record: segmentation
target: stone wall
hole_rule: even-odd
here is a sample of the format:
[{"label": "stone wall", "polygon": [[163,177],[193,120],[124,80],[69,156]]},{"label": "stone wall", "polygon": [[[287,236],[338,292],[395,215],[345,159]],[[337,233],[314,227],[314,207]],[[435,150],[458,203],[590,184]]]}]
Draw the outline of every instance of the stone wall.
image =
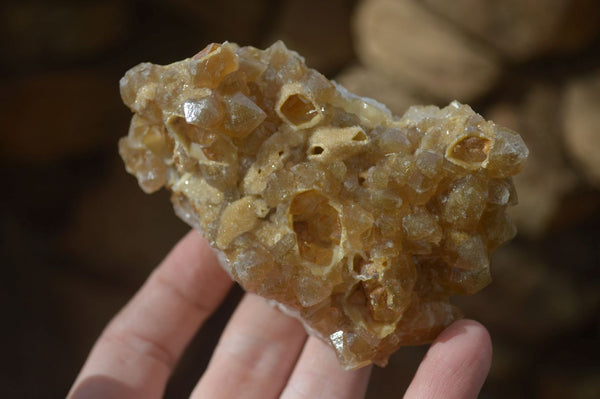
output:
[{"label": "stone wall", "polygon": [[[521,203],[512,213],[521,233],[514,242],[499,250],[492,264],[493,283],[476,296],[456,299],[468,316],[480,320],[490,329],[494,343],[494,363],[481,397],[591,398],[600,396],[600,318],[600,105],[600,3],[594,0],[493,1],[389,0],[305,0],[139,1],[55,2],[8,0],[0,5],[0,48],[5,56],[0,59],[1,174],[5,181],[0,210],[0,225],[4,272],[0,297],[5,306],[8,361],[2,363],[2,397],[63,397],[102,327],[133,293],[187,227],[174,216],[166,192],[145,196],[125,171],[117,153],[116,140],[126,133],[130,114],[119,98],[117,81],[128,68],[142,61],[165,63],[188,57],[210,42],[233,41],[262,48],[279,38],[306,57],[307,63],[361,95],[371,96],[385,103],[399,116],[411,104],[433,103],[441,106],[454,99],[470,103],[479,114],[521,132],[531,152],[525,171],[515,179]],[[237,288],[194,341],[171,381],[166,397],[185,397],[203,368],[223,326],[242,292]],[[375,369],[368,398],[392,398],[407,385],[426,348],[402,348],[384,369]]]}]

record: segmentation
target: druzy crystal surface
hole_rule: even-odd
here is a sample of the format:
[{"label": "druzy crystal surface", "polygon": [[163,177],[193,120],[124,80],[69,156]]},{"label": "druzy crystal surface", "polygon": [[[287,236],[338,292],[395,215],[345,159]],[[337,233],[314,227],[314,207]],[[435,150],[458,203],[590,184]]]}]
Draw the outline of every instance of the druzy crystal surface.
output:
[{"label": "druzy crystal surface", "polygon": [[511,176],[518,173],[529,153],[519,134],[484,120],[467,106],[454,102],[442,109],[432,106],[411,107],[402,118],[394,117],[381,103],[358,97],[306,66],[302,57],[279,42],[264,50],[227,43],[210,45],[191,58],[165,66],[143,63],[129,70],[120,82],[122,99],[134,113],[128,136],[120,140],[119,149],[128,171],[136,176],[142,189],[149,193],[168,187],[177,214],[206,237],[230,275],[246,289],[266,297],[303,322],[308,332],[331,344],[344,368],[357,368],[373,362],[382,366],[399,346],[427,343],[461,314],[448,300],[454,294],[472,294],[490,283],[490,252],[515,235],[515,228],[504,210],[517,202]]}]

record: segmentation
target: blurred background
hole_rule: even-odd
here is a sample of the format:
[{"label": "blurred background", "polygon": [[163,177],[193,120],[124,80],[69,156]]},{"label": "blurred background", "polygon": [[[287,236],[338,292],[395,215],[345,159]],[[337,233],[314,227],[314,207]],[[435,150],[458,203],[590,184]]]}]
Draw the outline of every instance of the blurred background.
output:
[{"label": "blurred background", "polygon": [[[136,0],[56,1],[6,0],[0,3],[0,171],[4,188],[0,197],[1,303],[3,307],[3,360],[0,366],[0,396],[20,398],[63,397],[104,325],[137,289],[170,248],[189,228],[174,216],[166,191],[145,196],[125,170],[117,152],[117,139],[127,133],[130,111],[121,104],[117,82],[127,69],[140,62],[168,63],[191,56],[210,42],[230,41],[263,48],[279,38],[306,57],[307,63],[358,94],[377,98],[400,116],[410,104],[445,104],[454,99],[470,103],[478,113],[521,132],[532,153],[524,172],[515,179],[521,204],[511,213],[519,228],[519,236],[493,256],[494,283],[473,297],[455,299],[468,316],[483,322],[490,330],[495,344],[492,370],[480,396],[484,398],[599,398],[600,390],[600,2],[594,0],[292,0],[148,1]],[[217,313],[195,339],[168,386],[166,398],[186,397],[203,371],[221,330],[243,292],[236,287]],[[426,347],[400,349],[386,368],[375,368],[368,398],[397,398],[409,382]]]}]

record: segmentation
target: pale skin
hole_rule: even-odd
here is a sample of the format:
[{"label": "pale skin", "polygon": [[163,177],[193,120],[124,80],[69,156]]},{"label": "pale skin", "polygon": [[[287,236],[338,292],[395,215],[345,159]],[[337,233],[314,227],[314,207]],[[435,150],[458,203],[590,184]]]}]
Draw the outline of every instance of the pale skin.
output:
[{"label": "pale skin", "polygon": [[[204,237],[192,230],[179,242],[131,300],[110,322],[97,341],[68,395],[70,399],[107,398],[161,398],[174,367],[191,339],[224,298],[232,284],[230,277],[222,270]],[[298,321],[283,314],[256,295],[246,294],[238,306],[223,333],[206,370],[191,393],[190,398],[302,399],[327,398],[352,399],[365,397],[371,366],[347,372],[341,368],[332,350],[321,341],[308,336]],[[403,397],[424,399],[431,398],[457,399],[476,398],[489,370],[492,351],[490,336],[482,324],[469,320],[459,320],[444,330],[431,346]]]}]

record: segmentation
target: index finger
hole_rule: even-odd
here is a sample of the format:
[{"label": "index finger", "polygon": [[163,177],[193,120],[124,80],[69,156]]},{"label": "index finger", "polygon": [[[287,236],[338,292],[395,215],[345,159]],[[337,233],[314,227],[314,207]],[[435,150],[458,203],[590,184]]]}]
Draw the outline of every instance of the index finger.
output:
[{"label": "index finger", "polygon": [[221,303],[232,283],[231,279],[220,266],[207,241],[196,231],[190,231],[174,248],[131,300],[108,325],[94,346],[70,393],[69,398],[105,397],[109,394],[125,398],[132,397],[157,398],[161,397],[172,369],[193,336],[203,323]]}]

